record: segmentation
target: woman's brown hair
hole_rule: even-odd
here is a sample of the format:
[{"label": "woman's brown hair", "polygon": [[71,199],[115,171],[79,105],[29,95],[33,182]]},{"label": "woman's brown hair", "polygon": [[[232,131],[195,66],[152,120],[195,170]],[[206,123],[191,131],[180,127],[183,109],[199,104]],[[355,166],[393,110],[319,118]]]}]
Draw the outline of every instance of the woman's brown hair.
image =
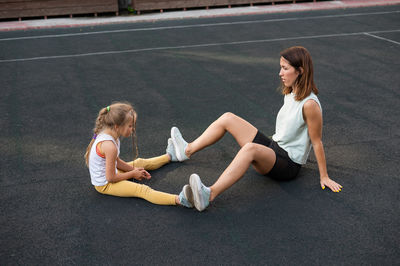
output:
[{"label": "woman's brown hair", "polygon": [[287,87],[281,82],[280,89],[284,95],[291,93],[293,90],[293,86],[297,87],[295,98],[298,102],[309,96],[312,91],[316,95],[318,94],[318,90],[314,82],[313,71],[313,65],[311,56],[307,49],[303,47],[299,46],[295,46],[283,50],[280,54],[284,59],[288,61],[290,65],[294,67],[299,73],[299,75],[296,80],[292,87]]},{"label": "woman's brown hair", "polygon": [[92,139],[87,148],[85,155],[84,155],[87,167],[89,165],[89,161],[90,151],[95,140],[97,136],[101,132],[106,129],[114,129],[114,126],[123,126],[128,122],[130,117],[134,118],[133,119],[133,128],[132,141],[133,145],[134,153],[133,159],[136,159],[138,151],[136,141],[136,124],[137,114],[131,104],[122,102],[116,102],[109,106],[102,108],[99,112],[95,122],[95,126],[93,129],[94,134]]}]

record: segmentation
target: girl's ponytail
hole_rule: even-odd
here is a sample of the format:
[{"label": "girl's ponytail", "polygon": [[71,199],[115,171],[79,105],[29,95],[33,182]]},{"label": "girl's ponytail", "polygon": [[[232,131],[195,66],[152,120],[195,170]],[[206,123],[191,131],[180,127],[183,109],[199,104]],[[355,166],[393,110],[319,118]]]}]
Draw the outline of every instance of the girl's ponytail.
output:
[{"label": "girl's ponytail", "polygon": [[87,148],[84,156],[85,160],[87,166],[89,166],[89,157],[91,149],[95,140],[97,136],[102,130],[104,127],[105,122],[104,120],[104,116],[108,113],[107,108],[102,108],[99,112],[98,116],[96,119],[95,126],[93,130],[94,135],[93,135],[92,139],[89,144]]},{"label": "girl's ponytail", "polygon": [[85,160],[86,166],[89,167],[89,157],[90,151],[95,140],[95,137],[93,137],[87,148],[84,156]]}]

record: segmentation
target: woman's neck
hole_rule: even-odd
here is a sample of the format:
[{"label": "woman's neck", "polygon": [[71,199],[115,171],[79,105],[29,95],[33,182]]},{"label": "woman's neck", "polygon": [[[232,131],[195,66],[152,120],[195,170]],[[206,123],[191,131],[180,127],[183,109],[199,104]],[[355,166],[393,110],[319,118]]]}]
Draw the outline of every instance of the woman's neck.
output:
[{"label": "woman's neck", "polygon": [[298,90],[296,86],[293,86],[292,89],[292,93],[295,95],[297,95]]}]

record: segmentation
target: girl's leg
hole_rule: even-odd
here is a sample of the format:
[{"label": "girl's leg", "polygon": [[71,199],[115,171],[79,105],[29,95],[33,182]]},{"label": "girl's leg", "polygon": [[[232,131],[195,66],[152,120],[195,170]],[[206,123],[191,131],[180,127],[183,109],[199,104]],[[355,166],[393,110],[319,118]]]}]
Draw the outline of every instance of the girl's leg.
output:
[{"label": "girl's leg", "polygon": [[235,139],[242,148],[246,143],[251,143],[257,133],[257,128],[245,120],[233,114],[228,112],[221,116],[215,121],[205,130],[201,136],[191,143],[189,143],[185,151],[186,155],[189,157],[193,154],[202,149],[213,144],[222,138],[226,132],[229,132]]},{"label": "girl's leg", "polygon": [[103,194],[121,197],[135,197],[142,198],[154,204],[163,205],[176,205],[178,196],[171,194],[158,191],[152,189],[148,186],[141,184],[124,180],[116,183],[109,183],[104,186],[99,187],[95,185],[95,189],[99,192]]},{"label": "girl's leg", "polygon": [[139,158],[132,162],[127,163],[131,165],[134,167],[143,168],[146,170],[153,170],[157,169],[170,162],[170,157],[166,154],[161,156],[145,159]]},{"label": "girl's leg", "polygon": [[257,172],[263,174],[267,174],[273,167],[276,160],[275,152],[271,149],[265,146],[259,144],[251,143],[246,143],[240,150],[235,157],[231,163],[225,170],[215,183],[210,187],[211,191],[209,200],[212,201],[220,194],[241,179],[252,163]]}]

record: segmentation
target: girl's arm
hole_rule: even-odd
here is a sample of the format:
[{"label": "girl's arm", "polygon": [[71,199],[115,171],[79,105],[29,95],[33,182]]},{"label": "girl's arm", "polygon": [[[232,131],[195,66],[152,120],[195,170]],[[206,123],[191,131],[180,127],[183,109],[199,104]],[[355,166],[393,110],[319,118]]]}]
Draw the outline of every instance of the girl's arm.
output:
[{"label": "girl's arm", "polygon": [[134,170],[134,167],[130,165],[118,157],[117,158],[117,169],[118,169],[122,171],[126,172]]},{"label": "girl's arm", "polygon": [[134,179],[140,180],[145,179],[150,179],[151,177],[151,175],[143,168],[136,168],[127,163],[123,160],[118,157],[117,158],[117,169],[118,169],[125,172],[138,171],[142,172],[141,173],[141,175]]},{"label": "girl's arm", "polygon": [[314,152],[316,157],[320,175],[320,182],[322,189],[325,189],[325,186],[328,186],[332,191],[337,192],[341,191],[342,186],[329,178],[327,171],[325,154],[323,145],[322,140],[322,114],[319,106],[317,102],[313,100],[308,100],[303,107],[303,115],[308,127],[308,131],[313,147]]},{"label": "girl's arm", "polygon": [[[101,149],[105,156],[106,160],[106,179],[108,182],[115,183],[120,181],[129,179],[133,178],[138,180],[147,179],[151,178],[148,172],[141,168],[137,168],[129,167],[129,171],[124,173],[116,173],[116,167],[115,163],[117,162],[118,165],[117,149],[115,146],[115,144],[110,141],[105,141],[101,143]],[[125,163],[125,166],[129,166],[129,165]]]}]

